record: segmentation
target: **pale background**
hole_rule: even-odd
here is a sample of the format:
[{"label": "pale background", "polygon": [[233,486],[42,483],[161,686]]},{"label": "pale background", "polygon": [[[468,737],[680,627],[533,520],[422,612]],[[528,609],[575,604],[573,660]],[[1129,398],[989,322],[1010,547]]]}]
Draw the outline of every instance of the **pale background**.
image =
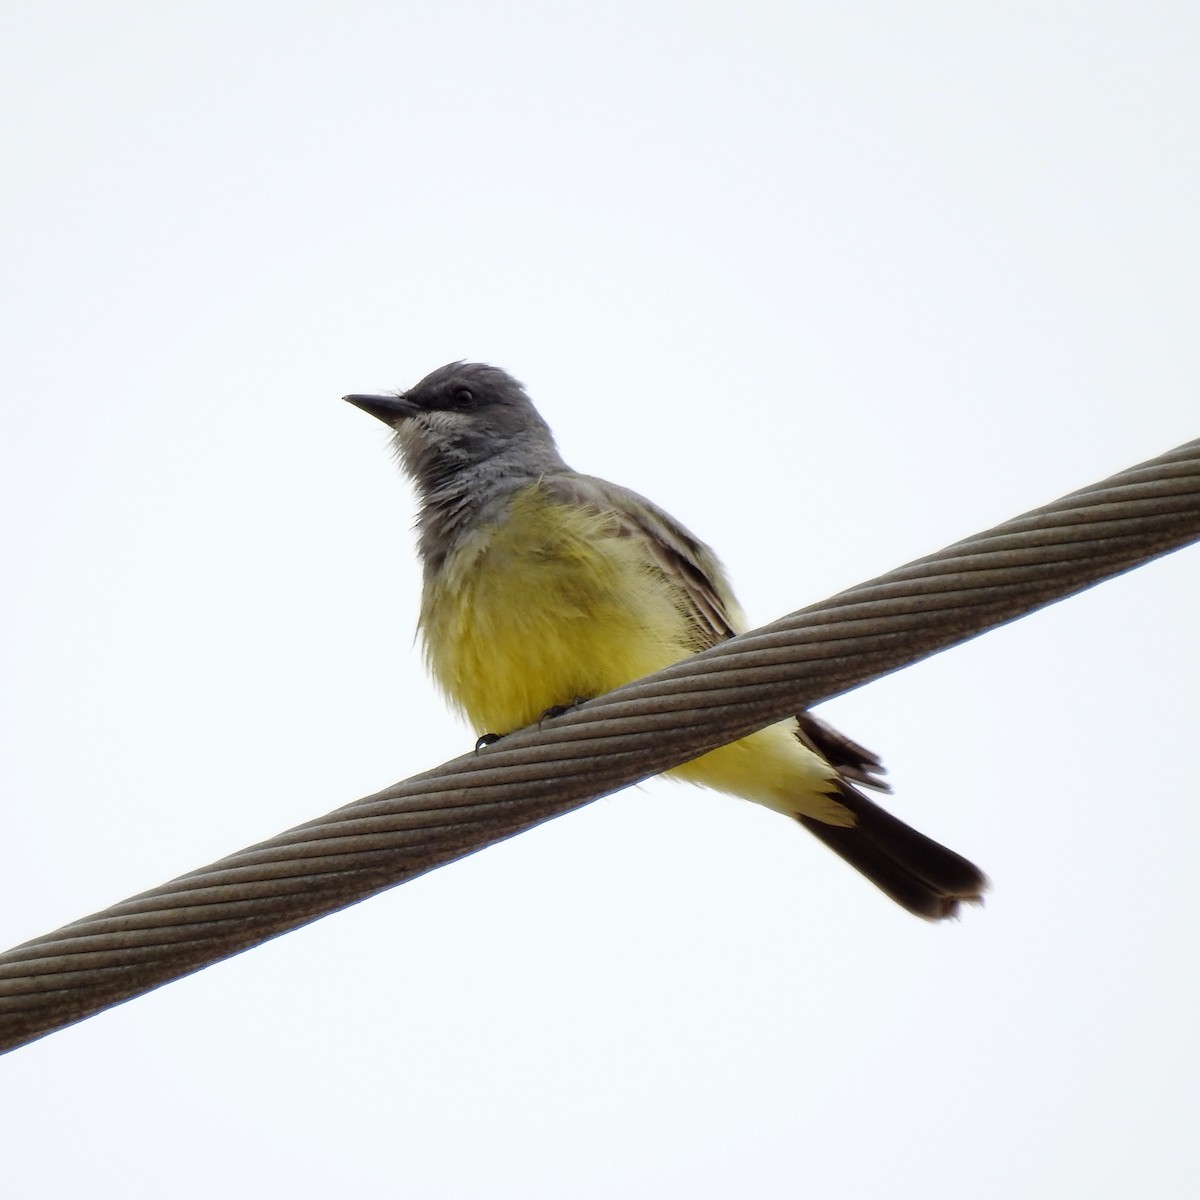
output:
[{"label": "pale background", "polygon": [[[1200,14],[1192,3],[476,3],[6,3],[0,42],[3,320],[0,945],[22,941],[457,754],[472,743],[427,685],[413,638],[418,586],[408,530],[414,508],[377,423],[338,400],[342,393],[400,387],[458,356],[498,362],[529,384],[572,464],[650,493],[722,552],[753,620],[769,620],[1199,435]],[[995,880],[988,907],[940,928],[907,917],[791,824],[746,804],[659,782],[635,789],[44,1040],[0,1061],[0,1149],[7,1196],[706,1197],[1186,1197],[1197,1189],[1197,608],[1200,550],[1193,548],[828,705],[824,712],[887,758],[902,815],[978,860]]]}]

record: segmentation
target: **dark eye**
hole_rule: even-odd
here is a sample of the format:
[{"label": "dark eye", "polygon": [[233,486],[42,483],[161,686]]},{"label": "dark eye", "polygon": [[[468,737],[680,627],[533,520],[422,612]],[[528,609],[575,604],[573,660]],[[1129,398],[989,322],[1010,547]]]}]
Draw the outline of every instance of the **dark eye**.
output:
[{"label": "dark eye", "polygon": [[451,398],[453,407],[458,410],[469,410],[475,406],[475,397],[472,391],[464,387],[460,387],[455,390]]}]

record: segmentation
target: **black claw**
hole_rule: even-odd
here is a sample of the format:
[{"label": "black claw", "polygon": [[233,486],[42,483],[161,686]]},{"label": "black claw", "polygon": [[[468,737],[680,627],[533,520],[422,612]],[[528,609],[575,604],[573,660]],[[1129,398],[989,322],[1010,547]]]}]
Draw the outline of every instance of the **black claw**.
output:
[{"label": "black claw", "polygon": [[584,703],[590,697],[575,696],[569,704],[561,705],[553,705],[542,712],[538,721],[539,729],[544,721],[561,716]]},{"label": "black claw", "polygon": [[483,747],[491,745],[500,740],[504,735],[493,733],[484,733],[477,738],[475,745],[475,753],[477,754]]}]

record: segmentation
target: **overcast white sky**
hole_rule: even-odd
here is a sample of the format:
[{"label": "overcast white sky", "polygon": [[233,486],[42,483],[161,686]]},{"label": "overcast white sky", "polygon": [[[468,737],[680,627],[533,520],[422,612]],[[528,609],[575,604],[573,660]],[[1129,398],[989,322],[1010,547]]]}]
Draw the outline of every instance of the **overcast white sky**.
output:
[{"label": "overcast white sky", "polygon": [[[720,550],[754,621],[778,616],[1200,435],[1200,17],[1191,3],[623,3],[590,9],[547,3],[10,3],[0,41],[2,262],[0,946],[22,941],[455,755],[472,743],[426,683],[413,639],[419,582],[411,552],[412,497],[385,452],[386,431],[338,397],[401,385],[458,356],[494,361],[526,381],[573,465],[646,491]],[[1197,1188],[1197,699],[1200,550],[1192,548],[844,698],[823,711],[887,759],[901,815],[976,859],[995,881],[988,907],[939,928],[906,916],[790,823],[765,810],[677,785],[648,783],[0,1059],[0,1148],[7,1195],[23,1196],[687,1197],[1186,1197]]]}]

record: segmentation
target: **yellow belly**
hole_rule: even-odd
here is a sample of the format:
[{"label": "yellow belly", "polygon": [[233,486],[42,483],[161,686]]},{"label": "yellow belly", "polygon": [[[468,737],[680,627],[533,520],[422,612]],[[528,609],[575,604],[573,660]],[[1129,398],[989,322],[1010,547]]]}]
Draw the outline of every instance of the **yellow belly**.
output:
[{"label": "yellow belly", "polygon": [[637,539],[610,535],[602,518],[579,508],[539,503],[535,484],[515,498],[506,521],[464,536],[435,581],[427,584],[422,604],[421,627],[430,669],[448,696],[480,731],[504,733],[536,721],[546,709],[605,692],[684,657],[689,651],[680,641],[687,628],[664,582],[646,569]]},{"label": "yellow belly", "polygon": [[[505,733],[535,722],[548,708],[601,694],[692,654],[691,629],[668,580],[647,559],[644,544],[636,537],[618,536],[602,517],[577,507],[543,503],[535,483],[515,497],[505,520],[463,536],[435,580],[427,582],[422,602],[421,628],[430,669],[452,703],[464,713],[477,732]],[[841,823],[842,807],[823,794],[833,773],[781,724],[715,751],[679,769],[677,776],[792,813],[802,811]]]}]

